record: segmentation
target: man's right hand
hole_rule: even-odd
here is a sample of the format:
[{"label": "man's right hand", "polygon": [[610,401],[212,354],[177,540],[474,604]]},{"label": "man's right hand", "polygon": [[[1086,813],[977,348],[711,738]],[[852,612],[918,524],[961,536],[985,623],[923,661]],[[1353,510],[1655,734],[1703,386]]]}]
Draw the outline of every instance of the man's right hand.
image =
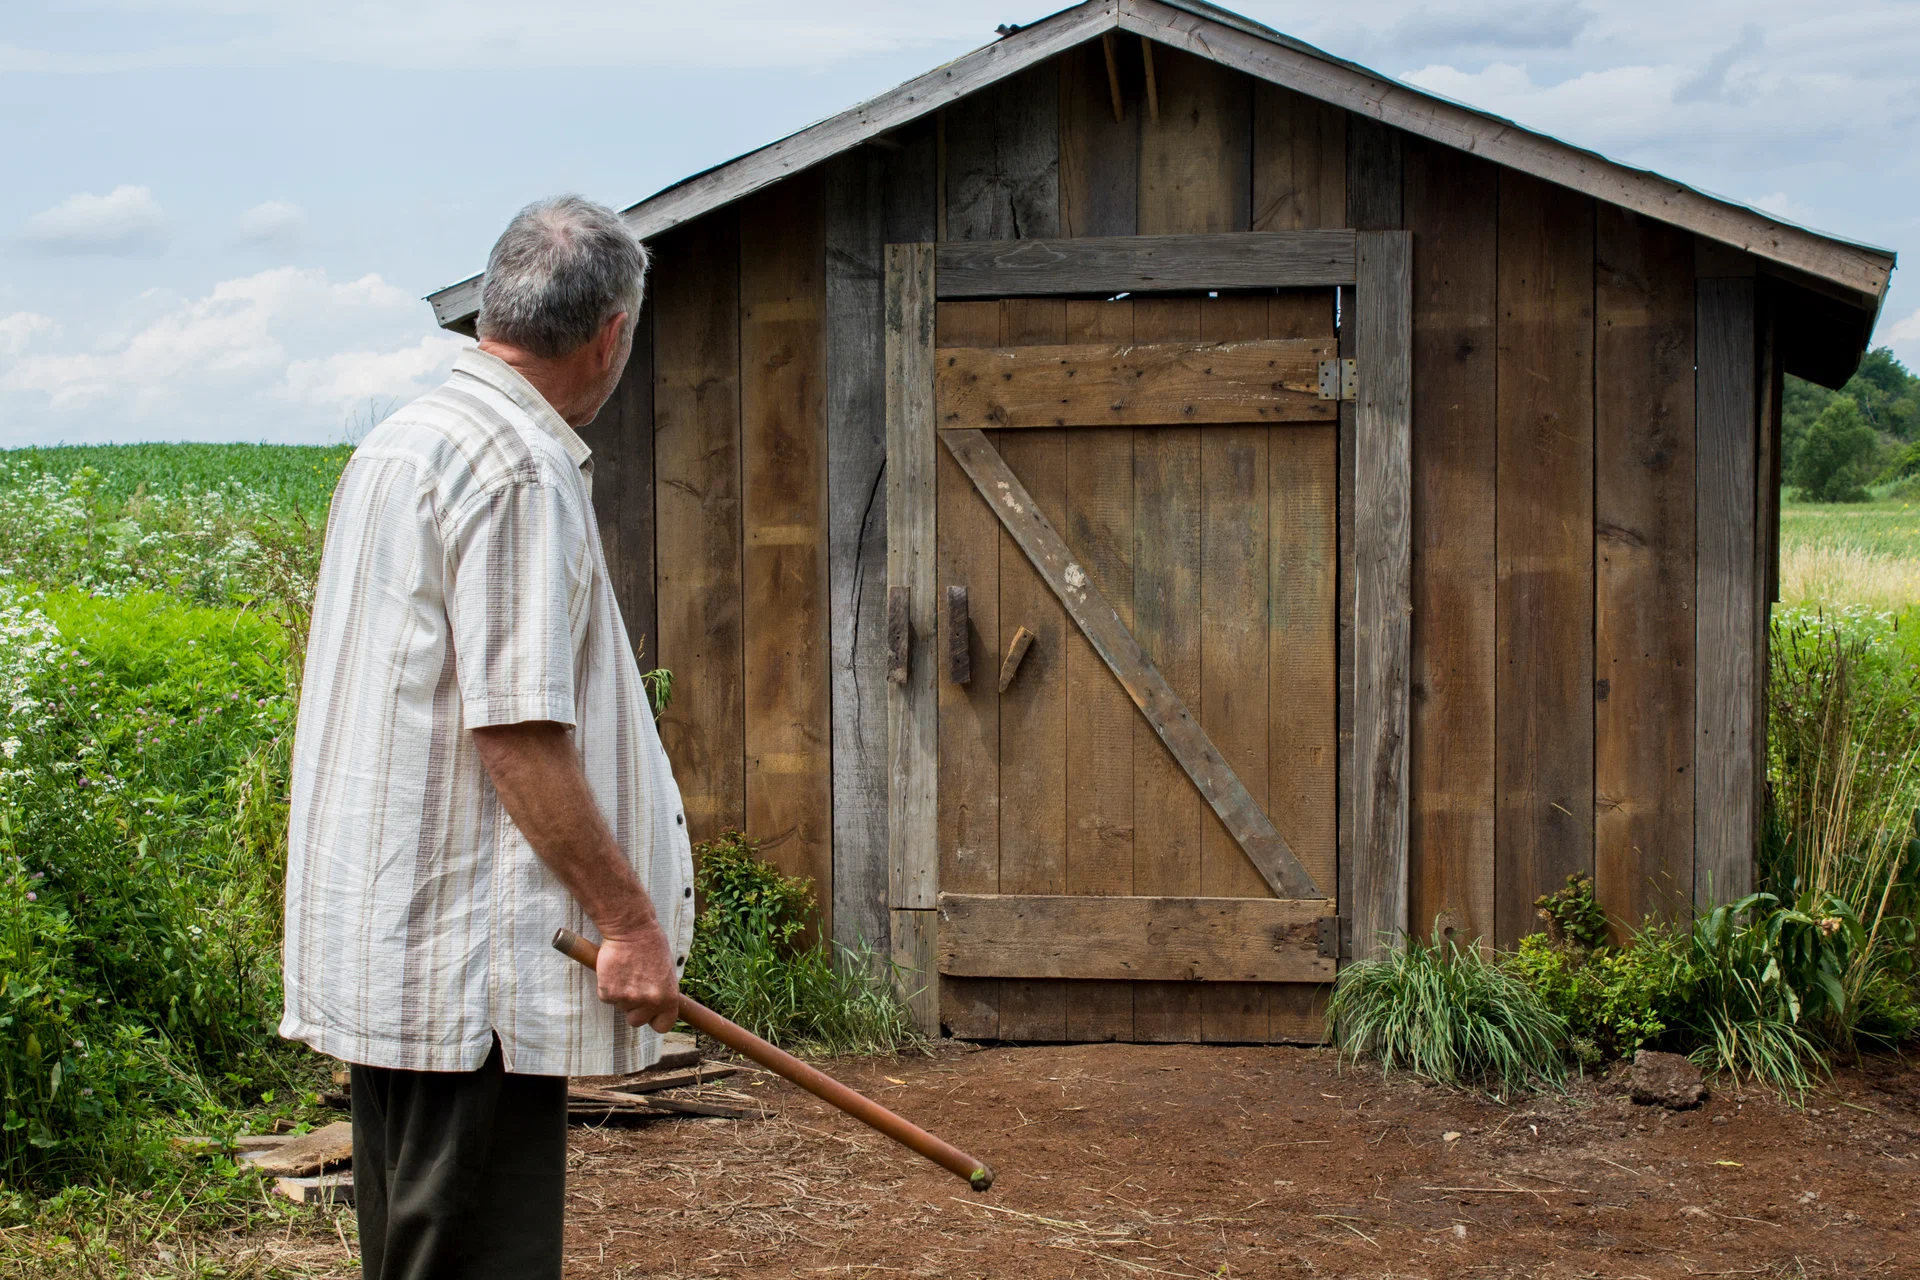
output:
[{"label": "man's right hand", "polygon": [[601,943],[596,967],[599,1000],[622,1009],[630,1026],[635,1027],[651,1024],[657,1032],[670,1031],[678,1019],[678,988],[675,960],[667,940],[656,920],[621,937],[609,936]]}]

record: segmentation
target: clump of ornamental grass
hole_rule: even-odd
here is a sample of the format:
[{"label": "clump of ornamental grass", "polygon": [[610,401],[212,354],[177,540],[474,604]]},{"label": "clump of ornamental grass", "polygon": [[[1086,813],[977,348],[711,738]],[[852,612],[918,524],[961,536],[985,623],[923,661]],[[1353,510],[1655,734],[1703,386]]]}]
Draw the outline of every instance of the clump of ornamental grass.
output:
[{"label": "clump of ornamental grass", "polygon": [[1483,955],[1477,940],[1463,947],[1445,937],[1438,922],[1431,942],[1409,935],[1382,958],[1349,964],[1336,982],[1327,1015],[1343,1058],[1374,1058],[1386,1073],[1402,1069],[1448,1087],[1486,1088],[1503,1097],[1515,1091],[1557,1084],[1565,1077],[1566,1024],[1524,979]]},{"label": "clump of ornamental grass", "polygon": [[815,910],[810,882],[783,874],[758,856],[758,844],[731,830],[696,847],[696,884],[702,908],[683,981],[688,993],[754,1033],[790,1049],[825,1055],[896,1052],[920,1040],[900,992],[908,977],[868,947],[850,948],[808,937]]}]

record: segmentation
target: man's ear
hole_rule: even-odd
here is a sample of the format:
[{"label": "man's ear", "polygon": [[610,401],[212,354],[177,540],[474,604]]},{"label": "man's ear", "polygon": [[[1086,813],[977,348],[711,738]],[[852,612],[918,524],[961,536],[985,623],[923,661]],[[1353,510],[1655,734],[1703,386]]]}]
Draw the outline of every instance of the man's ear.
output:
[{"label": "man's ear", "polygon": [[623,311],[614,314],[603,325],[595,339],[595,354],[597,367],[603,371],[609,368],[618,357],[629,314]]}]

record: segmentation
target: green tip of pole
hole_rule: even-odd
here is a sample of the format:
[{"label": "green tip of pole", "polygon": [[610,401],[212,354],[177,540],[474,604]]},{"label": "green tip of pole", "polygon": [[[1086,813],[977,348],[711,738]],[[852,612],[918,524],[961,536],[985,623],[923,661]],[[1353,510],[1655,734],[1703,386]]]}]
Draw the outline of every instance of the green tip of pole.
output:
[{"label": "green tip of pole", "polygon": [[977,1192],[984,1192],[992,1186],[994,1181],[994,1174],[991,1168],[983,1165],[972,1172],[968,1179],[971,1189]]}]

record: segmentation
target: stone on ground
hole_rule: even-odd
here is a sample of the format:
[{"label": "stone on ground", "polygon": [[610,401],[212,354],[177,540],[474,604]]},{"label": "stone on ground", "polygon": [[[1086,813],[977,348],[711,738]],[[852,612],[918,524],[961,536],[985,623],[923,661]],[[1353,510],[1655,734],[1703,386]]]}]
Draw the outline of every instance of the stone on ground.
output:
[{"label": "stone on ground", "polygon": [[1707,1099],[1708,1091],[1699,1068],[1683,1055],[1639,1049],[1635,1054],[1629,1077],[1632,1101],[1644,1105],[1659,1105],[1675,1111],[1695,1108]]}]

